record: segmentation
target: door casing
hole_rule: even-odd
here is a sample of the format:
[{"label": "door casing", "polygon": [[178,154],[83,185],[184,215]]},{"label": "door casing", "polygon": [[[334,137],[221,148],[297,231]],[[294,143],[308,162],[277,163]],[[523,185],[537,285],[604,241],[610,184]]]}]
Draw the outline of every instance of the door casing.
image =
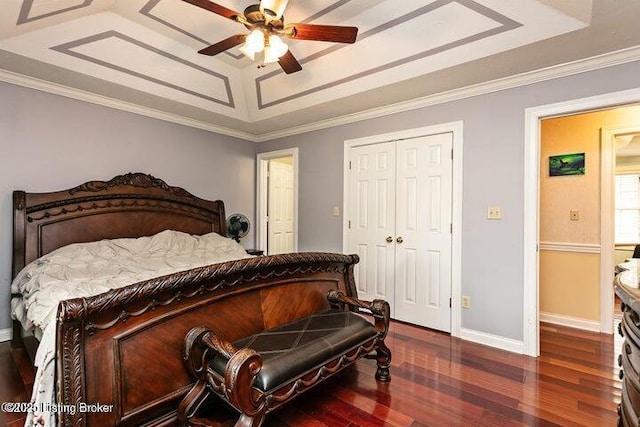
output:
[{"label": "door casing", "polygon": [[[523,275],[524,290],[523,313],[523,354],[535,357],[539,356],[539,260],[538,255],[539,233],[539,185],[540,143],[540,121],[545,118],[587,112],[599,109],[613,107],[640,102],[640,88],[622,91],[528,108],[525,111],[524,170],[524,230]],[[611,141],[611,130],[603,130],[602,145],[601,174],[601,230],[600,253],[612,253],[614,249],[613,222],[613,168],[614,160],[612,148],[607,146]],[[613,333],[613,293],[612,278],[613,266],[612,257],[601,257],[600,273],[601,285],[601,297],[600,311],[601,333]]]}]

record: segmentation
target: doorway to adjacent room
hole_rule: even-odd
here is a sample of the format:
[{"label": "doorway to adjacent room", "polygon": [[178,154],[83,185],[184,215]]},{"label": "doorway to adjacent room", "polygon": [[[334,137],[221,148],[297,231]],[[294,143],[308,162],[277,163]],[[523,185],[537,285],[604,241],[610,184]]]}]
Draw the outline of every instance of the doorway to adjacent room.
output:
[{"label": "doorway to adjacent room", "polygon": [[[624,91],[530,108],[525,111],[525,179],[524,192],[525,196],[524,287],[524,353],[531,356],[539,356],[540,289],[539,252],[542,247],[539,234],[540,204],[540,178],[542,162],[549,162],[548,158],[541,157],[541,121],[549,118],[585,114],[601,110],[640,103],[640,89]],[[614,136],[626,132],[620,128],[612,129],[603,125],[601,130],[599,160],[593,173],[599,175],[598,187],[595,191],[599,192],[599,241],[589,245],[577,245],[575,248],[591,250],[591,246],[598,246],[593,249],[593,254],[599,257],[599,322],[600,332],[613,333],[613,290],[612,283],[614,240],[613,224],[614,204],[613,186],[615,166]],[[609,254],[612,256],[598,256],[601,254]],[[569,217],[570,212],[566,211],[565,216]]]},{"label": "doorway to adjacent room", "polygon": [[298,152],[297,148],[258,154],[257,159],[257,221],[257,247],[270,255],[297,251],[298,243],[297,223],[298,201]]}]

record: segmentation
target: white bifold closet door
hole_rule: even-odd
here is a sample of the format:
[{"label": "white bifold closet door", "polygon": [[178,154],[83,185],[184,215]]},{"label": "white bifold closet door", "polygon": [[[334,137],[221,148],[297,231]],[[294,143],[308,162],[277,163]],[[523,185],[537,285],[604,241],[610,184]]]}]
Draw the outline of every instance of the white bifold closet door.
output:
[{"label": "white bifold closet door", "polygon": [[383,298],[390,302],[394,319],[449,332],[451,328],[451,296],[452,148],[453,136],[450,132],[402,140],[352,147],[350,153],[349,195],[347,240],[349,252],[360,255],[360,262],[356,267],[356,285],[359,297],[365,299]]}]

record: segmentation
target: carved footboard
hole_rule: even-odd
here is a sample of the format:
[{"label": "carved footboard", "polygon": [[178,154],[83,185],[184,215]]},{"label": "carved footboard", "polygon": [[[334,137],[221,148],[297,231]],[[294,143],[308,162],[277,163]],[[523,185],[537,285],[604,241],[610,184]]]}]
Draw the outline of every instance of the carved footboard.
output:
[{"label": "carved footboard", "polygon": [[[224,327],[230,334],[226,337],[233,341],[271,327],[292,321],[331,307],[325,296],[329,290],[338,290],[351,298],[356,295],[353,277],[353,266],[358,260],[357,256],[325,253],[301,253],[259,257],[213,265],[142,282],[94,297],[63,301],[59,307],[57,325],[57,366],[58,404],[92,409],[86,404],[101,404],[110,411],[65,412],[61,414],[62,426],[143,425],[175,425],[178,404],[192,387],[194,379],[183,363],[181,353],[184,337],[194,325],[203,325],[208,328]],[[280,303],[287,298],[286,308]]]}]

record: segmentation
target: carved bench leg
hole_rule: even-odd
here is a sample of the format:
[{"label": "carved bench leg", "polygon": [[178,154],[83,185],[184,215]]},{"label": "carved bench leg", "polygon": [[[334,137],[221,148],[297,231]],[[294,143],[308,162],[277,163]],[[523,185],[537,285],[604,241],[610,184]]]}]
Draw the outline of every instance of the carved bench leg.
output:
[{"label": "carved bench leg", "polygon": [[259,427],[264,420],[266,414],[263,412],[255,415],[251,417],[245,414],[241,414],[240,418],[239,418],[234,427]]},{"label": "carved bench leg", "polygon": [[389,382],[391,379],[389,369],[391,361],[391,352],[389,348],[385,345],[384,341],[379,341],[376,349],[377,355],[376,359],[377,361],[377,368],[375,376],[376,380],[383,382]]},{"label": "carved bench leg", "polygon": [[211,393],[205,382],[198,380],[192,389],[187,394],[179,405],[177,413],[178,423],[181,426],[190,426],[189,421],[194,417],[200,406],[209,396]]}]

